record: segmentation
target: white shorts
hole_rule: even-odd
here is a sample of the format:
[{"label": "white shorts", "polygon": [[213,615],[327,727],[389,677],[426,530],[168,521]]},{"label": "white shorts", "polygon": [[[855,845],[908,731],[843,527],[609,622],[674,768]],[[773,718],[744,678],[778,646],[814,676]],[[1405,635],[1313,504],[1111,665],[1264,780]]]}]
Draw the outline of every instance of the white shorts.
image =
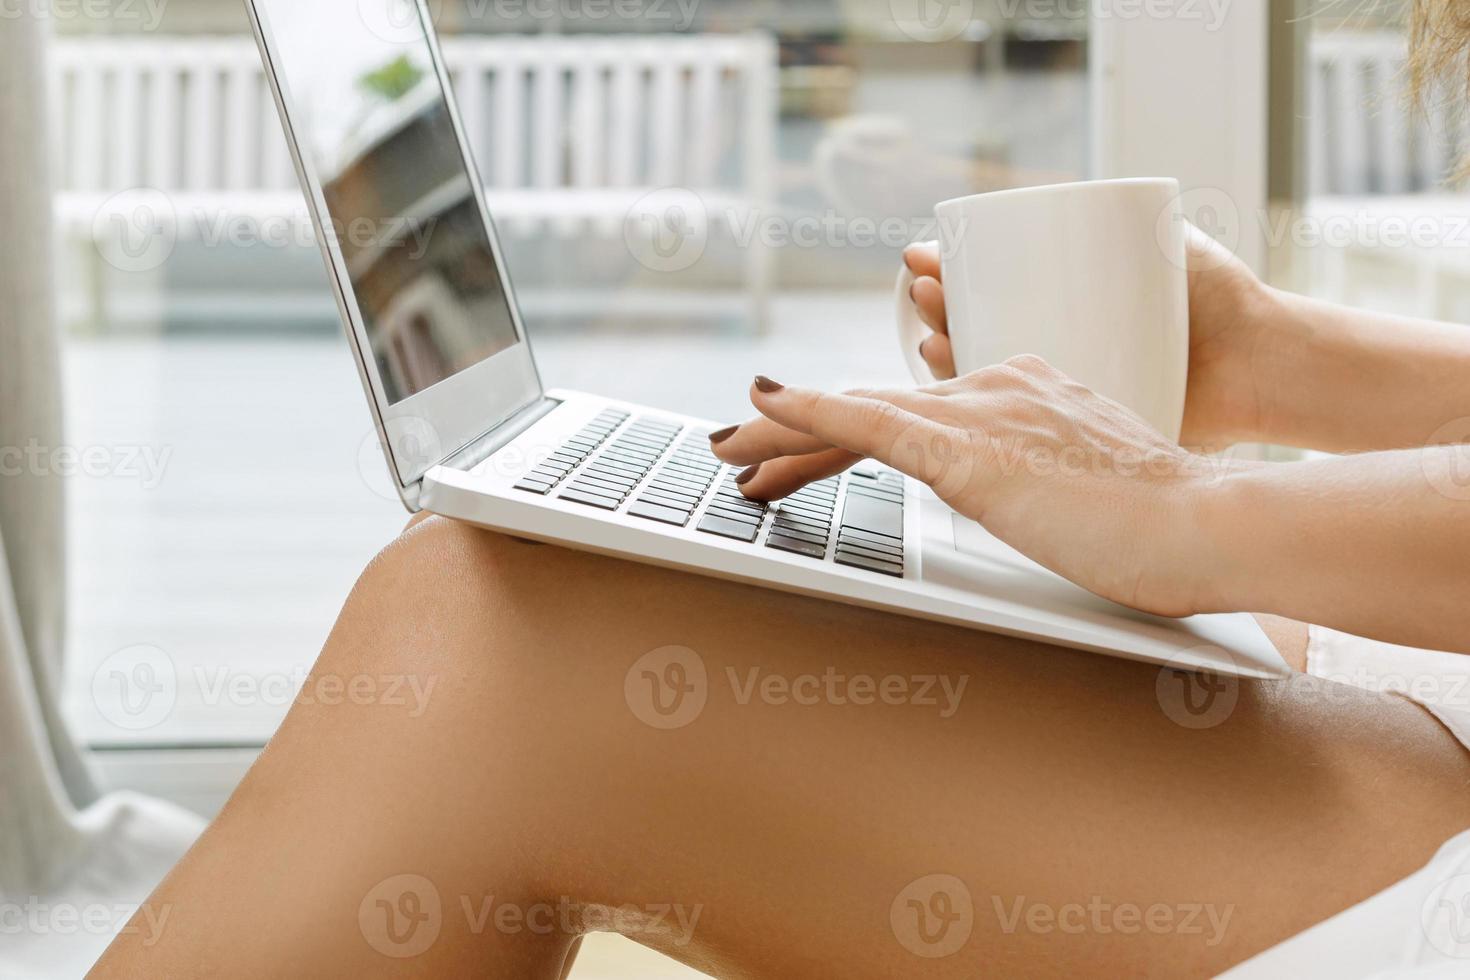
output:
[{"label": "white shorts", "polygon": [[[1235,980],[1271,977],[1404,978],[1470,977],[1470,830],[1449,839],[1424,867],[1379,893],[1232,968],[1221,976]],[[1470,750],[1470,657],[1392,645],[1311,626],[1306,671],[1315,676],[1401,696],[1425,706]]]}]

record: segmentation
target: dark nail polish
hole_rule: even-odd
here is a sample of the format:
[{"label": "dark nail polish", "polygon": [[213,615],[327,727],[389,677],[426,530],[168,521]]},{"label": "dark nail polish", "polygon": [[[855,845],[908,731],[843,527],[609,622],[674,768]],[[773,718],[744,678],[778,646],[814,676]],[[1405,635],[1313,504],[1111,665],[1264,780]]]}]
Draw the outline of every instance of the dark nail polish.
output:
[{"label": "dark nail polish", "polygon": [[761,464],[756,464],[748,467],[735,477],[735,481],[737,485],[744,485],[754,478],[759,470]]},{"label": "dark nail polish", "polygon": [[784,385],[769,378],[763,375],[757,375],[754,380],[754,384],[758,390],[764,393],[773,393],[783,389]]},{"label": "dark nail polish", "polygon": [[721,429],[711,433],[708,437],[711,443],[718,443],[722,442],[731,436],[739,429],[739,425],[733,425]]}]

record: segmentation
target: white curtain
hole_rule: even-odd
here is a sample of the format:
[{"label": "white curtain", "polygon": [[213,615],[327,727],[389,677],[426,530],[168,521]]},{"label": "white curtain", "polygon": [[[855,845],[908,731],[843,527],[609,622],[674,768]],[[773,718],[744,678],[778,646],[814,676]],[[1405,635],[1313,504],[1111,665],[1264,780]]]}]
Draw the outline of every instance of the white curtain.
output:
[{"label": "white curtain", "polygon": [[0,978],[77,977],[86,971],[128,915],[183,852],[201,827],[198,818],[169,805],[124,793],[100,798],[84,763],[67,734],[57,707],[64,672],[63,486],[57,474],[26,471],[24,446],[63,446],[59,356],[53,315],[51,205],[46,123],[45,17],[21,13],[0,19],[0,453],[0,654]]}]

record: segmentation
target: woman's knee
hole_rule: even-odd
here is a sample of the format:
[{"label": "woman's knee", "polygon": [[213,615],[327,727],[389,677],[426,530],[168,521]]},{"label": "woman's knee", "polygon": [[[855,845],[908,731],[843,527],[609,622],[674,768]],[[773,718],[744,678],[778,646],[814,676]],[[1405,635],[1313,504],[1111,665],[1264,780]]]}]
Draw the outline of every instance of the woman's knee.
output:
[{"label": "woman's knee", "polygon": [[535,567],[560,550],[439,516],[417,514],[399,535],[381,550],[362,572],[343,610],[343,621],[362,620],[377,629],[387,621],[411,631],[457,628],[471,625],[468,621],[483,618],[487,602],[498,607],[497,592],[512,583],[536,575]]}]

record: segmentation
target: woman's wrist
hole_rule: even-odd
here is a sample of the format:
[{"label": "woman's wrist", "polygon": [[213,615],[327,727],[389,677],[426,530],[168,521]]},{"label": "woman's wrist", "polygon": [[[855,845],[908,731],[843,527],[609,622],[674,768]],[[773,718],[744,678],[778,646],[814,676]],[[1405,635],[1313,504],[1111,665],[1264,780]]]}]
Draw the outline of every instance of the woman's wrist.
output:
[{"label": "woman's wrist", "polygon": [[1201,464],[1204,473],[1192,491],[1187,534],[1190,553],[1187,572],[1194,613],[1209,613],[1243,611],[1270,612],[1261,604],[1272,589],[1267,579],[1272,567],[1270,555],[1258,550],[1266,533],[1265,519],[1278,505],[1270,477],[1279,464],[1208,457],[1209,463]]},{"label": "woman's wrist", "polygon": [[1251,299],[1249,316],[1252,322],[1253,344],[1248,354],[1247,376],[1243,379],[1255,392],[1256,408],[1248,436],[1240,441],[1300,446],[1302,398],[1312,399],[1311,391],[1322,371],[1321,358],[1313,354],[1323,338],[1320,330],[1314,327],[1306,306],[1312,301],[1296,294],[1258,282],[1259,288]]}]

